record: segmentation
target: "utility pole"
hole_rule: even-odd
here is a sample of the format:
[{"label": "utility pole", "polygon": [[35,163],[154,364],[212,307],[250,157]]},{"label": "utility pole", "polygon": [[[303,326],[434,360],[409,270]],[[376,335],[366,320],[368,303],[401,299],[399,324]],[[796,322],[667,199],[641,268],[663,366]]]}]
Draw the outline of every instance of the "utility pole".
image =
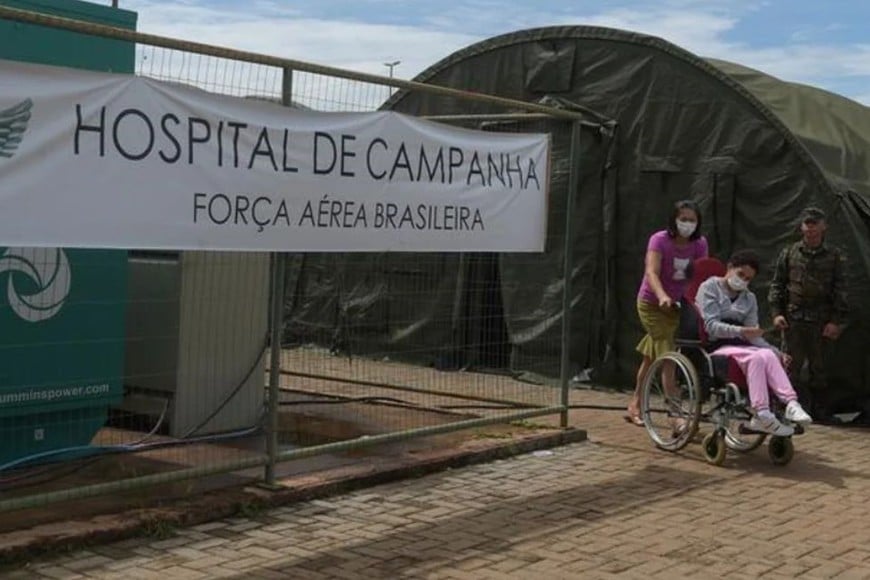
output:
[{"label": "utility pole", "polygon": [[384,66],[388,67],[389,71],[389,77],[393,79],[393,74],[394,68],[400,64],[401,62],[400,60],[396,60],[394,61],[386,62],[385,61]]},{"label": "utility pole", "polygon": [[[383,63],[389,70],[389,77],[392,79],[394,75],[394,68],[402,62],[399,60],[395,60],[393,61]],[[395,87],[389,86],[387,95],[388,99],[393,93]]]}]

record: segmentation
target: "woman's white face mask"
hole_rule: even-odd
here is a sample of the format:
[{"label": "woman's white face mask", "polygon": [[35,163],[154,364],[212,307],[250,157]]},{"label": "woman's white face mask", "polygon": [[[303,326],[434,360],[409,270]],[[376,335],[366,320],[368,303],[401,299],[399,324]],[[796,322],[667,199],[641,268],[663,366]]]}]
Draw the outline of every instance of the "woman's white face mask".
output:
[{"label": "woman's white face mask", "polygon": [[697,222],[693,221],[685,220],[678,220],[676,224],[679,235],[685,238],[689,238],[695,231],[697,227]]}]

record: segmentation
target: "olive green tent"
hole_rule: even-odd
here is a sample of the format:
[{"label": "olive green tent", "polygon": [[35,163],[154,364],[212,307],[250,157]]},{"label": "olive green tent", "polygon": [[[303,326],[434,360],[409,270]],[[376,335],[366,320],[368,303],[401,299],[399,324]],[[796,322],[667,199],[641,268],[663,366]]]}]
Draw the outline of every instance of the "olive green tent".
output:
[{"label": "olive green tent", "polygon": [[[474,364],[549,377],[559,376],[562,270],[567,195],[574,195],[571,363],[574,371],[591,368],[594,380],[630,387],[638,360],[634,347],[641,334],[634,309],[647,236],[664,225],[675,200],[692,197],[702,205],[704,228],[714,255],[725,257],[738,248],[755,248],[771,266],[779,249],[796,237],[796,219],[803,206],[817,204],[829,213],[829,240],[847,251],[853,322],[831,353],[832,387],[852,406],[870,392],[870,357],[866,357],[870,316],[870,108],[816,88],[786,82],[735,64],[701,58],[658,38],[612,29],[577,26],[526,30],[489,39],[452,54],[416,77],[417,81],[565,107],[585,114],[579,150],[572,159],[568,125],[561,121],[488,124],[491,130],[551,131],[553,138],[553,167],[547,248],[544,254],[461,255],[399,254],[294,257],[289,273],[287,340],[314,340],[359,353],[384,353],[434,365]],[[414,92],[398,92],[384,107],[416,115],[505,113],[492,106]],[[771,268],[765,268],[754,287],[766,318],[765,298]],[[580,164],[578,191],[568,191],[569,166]],[[497,345],[483,350],[474,345]]]}]

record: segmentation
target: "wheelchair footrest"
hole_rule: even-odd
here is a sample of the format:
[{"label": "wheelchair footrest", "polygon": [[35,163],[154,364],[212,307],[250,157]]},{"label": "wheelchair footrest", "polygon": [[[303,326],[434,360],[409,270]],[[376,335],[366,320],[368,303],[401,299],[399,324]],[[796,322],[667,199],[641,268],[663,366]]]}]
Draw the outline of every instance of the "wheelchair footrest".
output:
[{"label": "wheelchair footrest", "polygon": [[[749,428],[744,422],[739,425],[738,432],[742,435],[748,435],[753,434],[757,435],[762,434],[766,434],[771,435],[771,433],[764,431],[760,431]],[[805,430],[803,426],[799,424],[792,424],[794,431],[793,435],[799,435],[804,434]]]}]

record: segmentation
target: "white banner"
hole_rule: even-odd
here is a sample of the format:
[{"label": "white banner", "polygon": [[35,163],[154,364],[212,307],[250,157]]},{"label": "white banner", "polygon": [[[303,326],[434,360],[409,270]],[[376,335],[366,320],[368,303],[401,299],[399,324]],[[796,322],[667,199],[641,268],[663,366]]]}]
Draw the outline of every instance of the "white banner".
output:
[{"label": "white banner", "polygon": [[322,113],[290,109],[264,102],[209,94],[197,89],[133,76],[98,73],[0,60],[0,246],[302,251],[543,251],[546,229],[549,176],[549,136],[544,134],[509,134],[464,130],[392,112]]}]

